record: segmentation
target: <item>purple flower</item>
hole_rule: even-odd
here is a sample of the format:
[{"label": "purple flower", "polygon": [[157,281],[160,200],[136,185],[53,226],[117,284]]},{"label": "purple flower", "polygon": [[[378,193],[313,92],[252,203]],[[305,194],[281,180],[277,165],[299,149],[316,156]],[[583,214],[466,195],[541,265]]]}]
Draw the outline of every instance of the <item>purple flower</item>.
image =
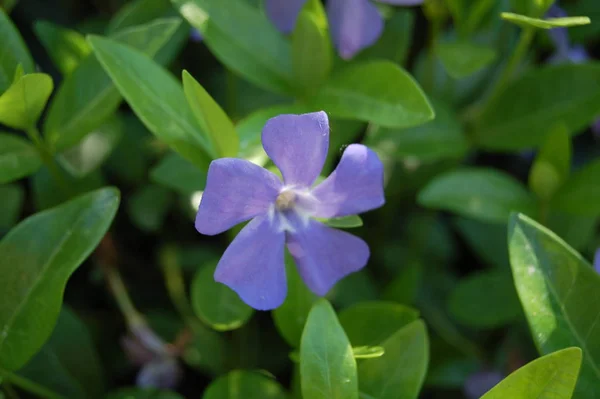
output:
[{"label": "purple flower", "polygon": [[477,399],[481,397],[496,385],[502,381],[503,375],[497,371],[479,371],[469,376],[466,381],[463,389],[466,397],[470,399]]},{"label": "purple flower", "polygon": [[[567,62],[582,63],[589,59],[589,55],[583,46],[572,46],[569,39],[567,28],[554,28],[548,30],[548,34],[556,49],[554,55],[550,58],[549,63],[556,64]],[[546,17],[551,18],[562,18],[568,16],[566,12],[557,5],[553,5],[547,12]]]},{"label": "purple flower", "polygon": [[[327,10],[332,40],[342,58],[349,59],[361,50],[374,44],[380,36],[383,30],[383,19],[377,7],[369,0],[328,0],[327,5]],[[307,0],[266,0],[266,14],[280,31],[287,34],[293,31],[298,15]],[[376,0],[382,3],[408,6],[421,4],[424,0]]]},{"label": "purple flower", "polygon": [[600,274],[600,248],[598,248],[595,253],[594,262],[594,268],[596,272]]},{"label": "purple flower", "polygon": [[229,286],[249,305],[260,310],[274,309],[283,303],[287,290],[284,262],[284,243],[295,260],[304,281],[311,290],[319,295],[325,295],[333,285],[343,277],[364,267],[369,257],[369,248],[364,241],[346,232],[331,228],[313,219],[347,216],[378,208],[384,204],[383,181],[383,166],[375,153],[363,145],[353,144],[347,147],[336,170],[316,187],[312,187],[324,164],[329,144],[329,126],[327,116],[323,111],[300,115],[281,115],[268,120],[262,131],[262,141],[264,149],[283,176],[283,182],[274,174],[246,160],[230,158],[224,158],[213,161],[209,168],[206,187],[198,211],[195,226],[200,233],[209,235],[219,234],[242,222],[252,219],[241,231],[226,250],[215,271],[215,280]]}]

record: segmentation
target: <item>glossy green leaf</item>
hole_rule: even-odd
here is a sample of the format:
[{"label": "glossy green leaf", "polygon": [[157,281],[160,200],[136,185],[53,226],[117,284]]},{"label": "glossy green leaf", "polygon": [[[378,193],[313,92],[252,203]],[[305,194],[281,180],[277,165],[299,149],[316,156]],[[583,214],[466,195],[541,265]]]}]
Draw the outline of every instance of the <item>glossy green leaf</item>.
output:
[{"label": "glossy green leaf", "polygon": [[581,370],[574,397],[583,399],[599,397],[600,393],[600,342],[596,339],[600,333],[600,277],[584,259],[552,232],[525,216],[516,214],[511,217],[509,228],[509,246],[510,258],[515,284],[535,342],[541,354],[547,354],[572,346],[580,347],[583,352],[583,360]]},{"label": "glossy green leaf", "polygon": [[548,128],[563,123],[570,134],[577,134],[594,120],[600,108],[600,63],[574,64],[568,63],[563,65],[549,66],[533,70],[512,81],[486,108],[478,122],[473,136],[477,144],[486,149],[502,151],[510,151],[539,146],[543,143],[548,133]]},{"label": "glossy green leaf", "polygon": [[484,395],[481,399],[503,399],[507,398],[516,399],[560,399],[581,398],[580,396],[572,396],[582,360],[581,348],[571,347],[547,355],[537,359],[516,370]]},{"label": "glossy green leaf", "polygon": [[419,317],[418,311],[409,307],[392,302],[378,301],[372,301],[368,302],[361,302],[355,305],[345,309],[339,314],[339,320],[353,346],[369,346],[380,345],[397,331],[415,320]]},{"label": "glossy green leaf", "polygon": [[511,212],[516,211],[527,213],[532,213],[535,208],[535,201],[528,191],[516,180],[509,175],[497,170],[484,168],[462,168],[441,175],[432,180],[418,195],[419,204],[428,208],[450,211],[460,215],[483,221],[499,223],[506,223]]},{"label": "glossy green leaf", "polygon": [[[104,390],[104,384],[100,361],[90,334],[85,324],[67,307],[63,307],[58,317],[57,324],[49,339],[40,350],[23,368],[19,370],[19,374],[55,392],[70,398],[100,398]],[[47,370],[52,370],[51,374]]]},{"label": "glossy green leaf", "polygon": [[384,349],[385,353],[382,357],[361,361],[358,368],[360,392],[367,398],[382,399],[414,399],[418,397],[425,378],[429,360],[429,342],[425,325],[420,319],[411,323],[398,331],[381,344]]},{"label": "glossy green leaf", "polygon": [[[58,90],[50,106],[44,126],[47,141],[59,152],[76,144],[87,134],[102,125],[105,120],[117,110],[122,98],[114,84],[94,55],[88,55],[79,65],[65,80]],[[163,19],[124,30],[115,35],[114,39],[139,50],[150,56],[155,56],[161,48],[168,45],[170,39],[181,23],[180,19]]]},{"label": "glossy green leaf", "polygon": [[389,61],[370,61],[349,66],[342,70],[330,79],[326,83],[310,101],[311,105],[324,110],[335,117],[346,118],[372,122],[387,127],[395,127],[399,128],[420,125],[434,118],[434,112],[425,95],[417,83],[406,71]]},{"label": "glossy green leaf", "polygon": [[24,75],[4,92],[0,97],[0,123],[1,123],[16,129],[27,130],[35,126],[44,108],[53,89],[53,83],[52,78],[48,75],[40,73],[33,73],[35,74]]},{"label": "glossy green leaf", "polygon": [[206,173],[202,171],[196,166],[175,153],[172,153],[167,155],[161,160],[159,164],[150,171],[150,176],[151,180],[159,184],[172,189],[184,195],[189,195],[195,192],[203,190],[206,184]]},{"label": "glossy green leaf", "polygon": [[348,216],[340,217],[328,219],[323,220],[324,224],[325,224],[331,227],[338,228],[352,228],[361,227],[363,224],[363,222],[359,215],[350,215]]},{"label": "glossy green leaf", "polygon": [[462,41],[455,42],[446,42],[437,44],[435,50],[443,65],[450,76],[456,79],[464,78],[473,74],[488,66],[495,61],[497,55],[496,51],[488,46]]},{"label": "glossy green leaf", "polygon": [[325,299],[320,299],[315,303],[310,312],[302,335],[300,349],[300,367],[302,391],[302,397],[316,399],[358,399],[357,368],[351,345],[330,304]]},{"label": "glossy green leaf", "polygon": [[0,43],[3,43],[0,47],[0,94],[10,86],[13,81],[17,67],[21,65],[25,73],[33,73],[35,69],[35,65],[27,47],[17,29],[4,11],[0,7]]},{"label": "glossy green leaf", "polygon": [[385,351],[383,347],[379,346],[362,346],[358,347],[353,347],[353,356],[357,359],[371,359],[380,357],[384,355]]},{"label": "glossy green leaf", "polygon": [[449,296],[448,309],[451,315],[462,324],[474,328],[496,328],[518,320],[522,313],[519,300],[513,285],[512,277],[503,270],[494,270],[474,273],[465,278],[461,279]]},{"label": "glossy green leaf", "polygon": [[533,18],[523,15],[507,12],[501,13],[501,18],[505,20],[525,28],[533,27],[542,29],[565,28],[590,24],[591,22],[590,17],[578,16],[573,17],[551,18],[545,19]]},{"label": "glossy green leaf", "polygon": [[230,69],[251,82],[264,89],[280,93],[292,93],[294,85],[292,72],[290,44],[276,29],[264,14],[244,1],[238,0],[171,0],[174,4],[193,27],[200,31],[204,41],[216,57]]},{"label": "glossy green leaf", "polygon": [[147,185],[132,193],[128,200],[127,209],[133,223],[141,230],[147,232],[155,232],[160,229],[172,203],[172,194],[166,188],[156,185]]},{"label": "glossy green leaf", "polygon": [[209,142],[201,131],[189,106],[180,84],[166,71],[142,53],[131,48],[107,39],[92,35],[89,40],[97,57],[131,107],[149,130],[183,156],[204,170],[207,169],[210,158],[208,154],[213,152]]},{"label": "glossy green leaf", "polygon": [[106,399],[184,399],[184,397],[175,392],[150,388],[124,388],[109,394],[106,397]]},{"label": "glossy green leaf", "polygon": [[238,154],[239,144],[239,138],[232,122],[223,110],[210,95],[185,69],[183,72],[183,88],[189,105],[196,119],[204,132],[208,135],[216,152],[219,157],[234,157]]},{"label": "glossy green leaf", "polygon": [[287,395],[282,387],[274,380],[263,374],[255,372],[238,370],[240,371],[233,371],[211,383],[204,393],[201,399],[286,399]]},{"label": "glossy green leaf", "polygon": [[4,133],[0,133],[0,184],[7,183],[27,176],[38,170],[41,165],[41,160],[38,152],[34,146],[28,141],[14,134]]},{"label": "glossy green leaf", "polygon": [[21,186],[17,185],[0,185],[0,196],[3,202],[0,208],[0,234],[7,231],[10,228],[16,223],[22,210],[25,193]]},{"label": "glossy green leaf", "polygon": [[538,153],[530,170],[529,179],[529,186],[534,193],[540,198],[548,201],[567,179],[570,173],[571,159],[571,142],[569,133],[564,125],[558,125],[550,131],[546,140]]},{"label": "glossy green leaf", "polygon": [[301,278],[297,270],[292,257],[286,252],[286,274],[288,289],[287,295],[283,304],[278,308],[272,311],[274,322],[279,332],[289,345],[296,348],[300,346],[303,330],[310,311],[317,298],[315,294],[310,291]]},{"label": "glossy green leaf", "polygon": [[600,160],[594,160],[581,168],[572,175],[558,191],[552,201],[552,205],[560,210],[580,215],[585,215],[594,216],[600,214]]},{"label": "glossy green leaf", "polygon": [[0,314],[0,367],[15,370],[24,365],[39,349],[50,335],[58,316],[66,282],[75,269],[84,261],[95,248],[107,231],[117,210],[119,199],[119,192],[113,188],[107,188],[79,197],[60,206],[27,218],[7,234],[0,242],[0,291],[4,293]]},{"label": "glossy green leaf", "polygon": [[78,32],[52,23],[47,21],[39,21],[34,24],[34,31],[59,71],[64,75],[70,74],[80,63],[84,59],[92,52],[83,35]]},{"label": "glossy green leaf", "polygon": [[197,316],[212,328],[218,331],[226,331],[236,329],[240,327],[247,322],[253,313],[253,309],[242,301],[237,294],[225,285],[214,280],[215,265],[202,266],[196,274],[191,285],[191,300],[192,306]]}]

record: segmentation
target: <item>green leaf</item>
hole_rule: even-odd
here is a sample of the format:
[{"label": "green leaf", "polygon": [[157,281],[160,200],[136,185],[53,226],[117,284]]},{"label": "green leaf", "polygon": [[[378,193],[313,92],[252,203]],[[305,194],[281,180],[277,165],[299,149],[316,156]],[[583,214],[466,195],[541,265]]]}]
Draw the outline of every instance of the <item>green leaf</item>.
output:
[{"label": "green leaf", "polygon": [[286,251],[286,274],[288,289],[286,298],[282,306],[272,311],[274,322],[279,332],[289,345],[296,348],[300,346],[302,334],[310,311],[317,298],[315,294],[310,291],[301,278],[297,270],[292,257]]},{"label": "green leaf", "polygon": [[331,227],[338,228],[352,228],[361,227],[363,224],[363,222],[359,215],[351,215],[347,216],[328,219],[321,220],[327,225]]},{"label": "green leaf", "polygon": [[418,311],[409,307],[392,302],[376,301],[362,302],[345,309],[340,313],[339,318],[340,322],[353,346],[369,346],[380,345],[398,330],[418,319],[419,315]]},{"label": "green leaf", "polygon": [[25,195],[23,188],[18,185],[0,185],[0,198],[2,198],[3,203],[0,209],[0,234],[5,232],[16,223],[21,212]]},{"label": "green leaf", "polygon": [[531,362],[515,371],[484,395],[481,399],[528,399],[532,398],[543,399],[559,399],[582,398],[582,396],[572,396],[582,359],[582,353],[580,348],[572,347],[546,355]]},{"label": "green leaf", "polygon": [[435,119],[420,126],[402,129],[388,129],[382,128],[367,136],[366,144],[374,147],[401,160],[415,159],[419,162],[431,162],[446,159],[459,159],[464,157],[469,148],[469,144],[462,126],[455,111],[447,104],[442,101],[432,101],[435,112]]},{"label": "green leaf", "polygon": [[448,310],[460,323],[473,328],[494,328],[503,326],[519,319],[522,313],[518,297],[513,285],[512,277],[503,270],[493,270],[474,273],[460,280],[449,296]]},{"label": "green leaf", "polygon": [[244,303],[235,292],[225,285],[217,282],[214,279],[216,264],[212,266],[204,266],[199,269],[194,278],[191,285],[191,300],[192,306],[197,316],[212,328],[218,331],[226,331],[236,329],[245,324],[253,314],[253,309]]},{"label": "green leaf", "polygon": [[201,131],[191,110],[188,105],[184,92],[179,83],[169,73],[140,52],[110,40],[93,35],[89,40],[97,57],[133,110],[151,132],[170,146],[181,155],[195,164],[203,170],[207,169],[213,151],[207,139]]},{"label": "green leaf", "polygon": [[320,299],[315,303],[310,312],[302,335],[300,349],[300,367],[302,391],[303,397],[314,399],[359,399],[356,363],[350,343],[340,324],[332,307],[326,300]]},{"label": "green leaf", "polygon": [[383,356],[385,352],[384,348],[380,346],[362,346],[358,347],[353,347],[353,356],[357,359],[368,359],[377,358]]},{"label": "green leaf", "polygon": [[173,8],[169,0],[136,0],[124,4],[111,19],[108,24],[106,31],[111,34],[130,27],[147,23],[152,20],[164,17],[166,12]]},{"label": "green leaf", "polygon": [[[111,115],[117,110],[122,98],[111,79],[103,69],[95,56],[91,54],[81,62],[77,68],[67,77],[58,90],[49,108],[48,114],[44,124],[44,129],[48,143],[58,152],[70,147],[80,141],[84,136],[100,126]],[[168,45],[171,38],[181,22],[179,19],[165,19],[154,21],[145,25],[137,26],[120,32],[114,36],[115,40],[133,47],[150,56],[155,56],[160,49]]]},{"label": "green leaf", "polygon": [[397,7],[392,10],[392,14],[386,21],[383,32],[375,44],[363,50],[352,59],[355,61],[361,61],[373,59],[386,59],[400,65],[404,65],[412,42],[414,25],[415,13],[411,10]]},{"label": "green leaf", "polygon": [[571,142],[569,134],[565,126],[560,124],[550,131],[546,140],[539,152],[530,170],[529,179],[529,185],[532,191],[540,198],[548,201],[567,179],[570,173],[571,157]]},{"label": "green leaf", "polygon": [[0,292],[3,292],[3,303],[0,309],[0,366],[12,370],[20,368],[36,353],[50,335],[59,313],[65,284],[72,273],[93,251],[107,231],[117,210],[119,199],[119,192],[113,188],[107,188],[79,197],[51,210],[39,213],[26,219],[7,234],[0,242]]},{"label": "green leaf", "polygon": [[290,45],[262,12],[241,0],[171,0],[192,26],[200,31],[205,42],[215,56],[227,67],[249,81],[262,88],[279,93],[288,94],[293,93],[294,89],[291,60],[291,52]]},{"label": "green leaf", "polygon": [[414,79],[400,67],[389,61],[370,61],[349,66],[330,78],[310,102],[315,107],[324,110],[335,117],[353,119],[375,123],[385,127],[395,127],[399,128],[419,125],[433,119],[434,112],[425,95]]},{"label": "green leaf", "polygon": [[[588,398],[596,398],[600,393],[600,387],[597,383],[600,379],[600,346],[597,339],[600,333],[600,309],[597,305],[600,301],[600,277],[584,259],[552,232],[523,215],[512,215],[509,227],[509,253],[516,288],[526,315],[532,335],[540,353],[547,354],[572,346],[580,347],[583,351],[583,361],[580,375],[574,397],[583,399]],[[571,369],[569,373],[576,375]]]},{"label": "green leaf", "polygon": [[106,396],[106,399],[184,399],[184,397],[175,392],[155,389],[153,388],[123,388]]},{"label": "green leaf", "polygon": [[501,18],[505,20],[525,28],[531,28],[529,27],[544,29],[565,28],[590,24],[591,22],[590,18],[582,16],[555,18],[541,19],[528,17],[526,16],[508,12],[501,13]]},{"label": "green leaf", "polygon": [[434,179],[423,189],[418,193],[418,203],[424,207],[450,211],[460,215],[483,221],[499,223],[506,223],[511,212],[516,211],[532,213],[535,208],[535,201],[528,191],[519,182],[509,175],[497,170],[484,168],[462,168],[440,175]]},{"label": "green leaf", "polygon": [[18,65],[21,65],[23,69],[26,73],[32,73],[36,70],[33,60],[25,43],[20,35],[18,30],[11,21],[4,11],[0,7],[0,43],[3,43],[0,47],[0,93],[6,90],[11,84],[15,75]]},{"label": "green leaf", "polygon": [[568,64],[544,67],[529,72],[511,82],[486,108],[477,124],[473,136],[477,144],[486,149],[501,151],[511,151],[540,146],[546,139],[548,128],[563,123],[570,134],[577,134],[594,120],[600,108],[600,63]]},{"label": "green leaf", "polygon": [[167,189],[157,185],[148,185],[141,188],[132,194],[129,199],[127,208],[130,216],[134,224],[143,231],[148,232],[155,232],[160,229],[172,203],[172,195]]},{"label": "green leaf", "polygon": [[429,343],[425,324],[420,320],[416,320],[398,331],[381,344],[385,352],[384,356],[378,358],[361,361],[358,368],[361,394],[366,394],[365,397],[379,399],[414,399],[418,397],[425,378],[429,360]]},{"label": "green leaf", "polygon": [[459,217],[454,219],[454,224],[459,232],[479,258],[488,265],[504,269],[509,267],[507,238],[506,233],[506,226],[497,224],[485,223],[466,218]]},{"label": "green leaf", "polygon": [[[19,374],[42,385],[50,390],[61,394],[69,398],[100,398],[104,389],[102,370],[100,366],[100,360],[93,343],[92,338],[85,324],[67,307],[63,307],[58,317],[56,326],[49,339],[41,349],[23,368],[19,370]],[[47,372],[52,369],[52,373]]]},{"label": "green leaf", "polygon": [[439,43],[435,46],[435,50],[443,65],[450,76],[456,79],[461,79],[469,76],[477,72],[493,63],[497,57],[497,52],[488,46],[462,41]]},{"label": "green leaf", "polygon": [[174,153],[166,155],[159,164],[150,171],[150,176],[151,180],[159,184],[172,189],[184,195],[189,195],[195,192],[204,190],[206,183],[206,173],[202,171],[193,164]]},{"label": "green leaf", "polygon": [[560,210],[579,215],[597,216],[600,212],[600,160],[594,160],[584,166],[573,174],[558,191],[552,201],[552,206]]},{"label": "green leaf", "polygon": [[234,157],[238,154],[239,144],[239,140],[234,125],[223,110],[210,95],[185,69],[183,72],[183,88],[189,105],[195,117],[202,129],[209,137],[216,152],[219,157]]},{"label": "green leaf", "polygon": [[28,141],[14,134],[0,133],[0,184],[7,183],[27,176],[38,170],[41,165],[41,160],[39,154],[34,146]]},{"label": "green leaf", "polygon": [[248,371],[238,370],[221,377],[211,383],[204,393],[201,399],[286,399],[287,395],[281,385],[264,374]]},{"label": "green leaf", "polygon": [[309,0],[305,5],[303,9],[298,16],[294,30],[292,34],[292,65],[294,76],[298,86],[302,92],[310,95],[326,81],[330,73],[333,66],[333,50],[329,35],[327,18],[320,2],[315,0]]},{"label": "green leaf", "polygon": [[39,21],[34,24],[34,30],[36,35],[59,70],[65,76],[70,74],[80,63],[84,59],[92,52],[83,35],[78,32],[52,23],[47,21]]},{"label": "green leaf", "polygon": [[1,123],[16,129],[27,130],[35,126],[44,108],[53,89],[53,83],[52,78],[48,75],[40,73],[33,73],[35,74],[24,75],[4,92],[0,97],[0,123]]}]

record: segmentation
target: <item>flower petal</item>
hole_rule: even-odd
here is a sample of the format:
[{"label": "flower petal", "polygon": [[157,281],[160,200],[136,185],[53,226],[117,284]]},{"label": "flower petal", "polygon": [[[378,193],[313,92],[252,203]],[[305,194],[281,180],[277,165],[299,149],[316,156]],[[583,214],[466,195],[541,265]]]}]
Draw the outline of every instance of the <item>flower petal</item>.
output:
[{"label": "flower petal", "polygon": [[244,221],[267,212],[270,206],[274,203],[282,185],[278,177],[263,168],[245,160],[230,158],[222,158],[212,162],[209,168],[206,187],[199,206],[195,224],[197,230],[202,234],[211,235],[218,234]]},{"label": "flower petal", "polygon": [[596,272],[600,274],[600,248],[598,248],[595,253],[594,262],[594,268]]},{"label": "flower petal", "polygon": [[287,34],[292,32],[295,26],[297,18],[306,0],[265,0],[265,10],[266,14],[280,32]]},{"label": "flower petal", "polygon": [[267,121],[262,132],[262,141],[265,151],[282,173],[285,184],[306,187],[311,186],[322,170],[327,154],[329,143],[329,125],[328,118],[325,112],[321,111],[312,113],[297,115],[288,114],[275,117]]},{"label": "flower petal", "polygon": [[314,216],[326,218],[345,216],[360,213],[380,207],[385,203],[383,187],[383,166],[375,152],[363,145],[357,144],[351,144],[344,152],[340,162],[332,174],[315,188],[312,193],[318,204],[314,211]]},{"label": "flower petal", "polygon": [[290,217],[290,223],[295,229],[287,234],[287,247],[294,258],[300,274],[307,286],[316,294],[323,296],[342,278],[363,268],[369,259],[370,253],[367,244],[361,239],[346,232],[328,227],[321,223],[311,219],[303,221],[296,217]]},{"label": "flower petal", "polygon": [[376,42],[380,36],[383,30],[383,19],[375,5],[368,0],[329,0],[327,3],[327,10],[331,34],[334,43],[340,55],[343,59],[350,59],[357,53],[363,49],[370,46]]},{"label": "flower petal", "polygon": [[268,310],[276,308],[282,304],[285,298],[287,290],[284,261],[284,252],[285,234],[273,228],[271,222],[267,216],[261,216],[254,219],[243,228],[226,250],[218,264],[214,276],[215,280],[226,285],[235,291],[245,303],[258,310]]}]

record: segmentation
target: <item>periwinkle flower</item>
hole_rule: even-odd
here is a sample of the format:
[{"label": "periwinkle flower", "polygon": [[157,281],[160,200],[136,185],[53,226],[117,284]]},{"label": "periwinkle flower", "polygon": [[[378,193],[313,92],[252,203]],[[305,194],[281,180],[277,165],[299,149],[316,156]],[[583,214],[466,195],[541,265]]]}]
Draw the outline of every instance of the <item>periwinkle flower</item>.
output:
[{"label": "periwinkle flower", "polygon": [[[376,6],[369,0],[327,0],[327,12],[332,40],[342,58],[349,59],[361,50],[374,44],[382,34],[384,22],[383,18]],[[267,15],[279,30],[284,33],[291,33],[295,26],[297,18],[303,6],[307,0],[266,0],[265,5]],[[409,6],[421,4],[424,0],[376,0],[386,4]]]},{"label": "periwinkle flower", "polygon": [[594,262],[594,268],[596,272],[600,274],[600,248],[598,248],[595,253]]},{"label": "periwinkle flower", "polygon": [[497,371],[479,371],[470,375],[465,382],[463,389],[466,397],[470,399],[477,399],[482,397],[486,393],[503,380],[503,375]]},{"label": "periwinkle flower", "polygon": [[[567,62],[580,63],[587,61],[590,57],[584,47],[580,45],[576,46],[572,46],[568,34],[567,28],[554,28],[549,30],[548,29],[548,34],[555,47],[555,52],[548,62],[556,64]],[[566,17],[569,15],[555,3],[548,11],[546,15],[549,18],[561,18]]]},{"label": "periwinkle flower", "polygon": [[265,151],[283,176],[283,183],[275,174],[246,160],[230,158],[217,159],[210,164],[205,191],[199,206],[195,226],[200,233],[208,235],[219,234],[242,222],[250,220],[225,251],[215,271],[215,280],[229,286],[249,305],[260,310],[274,309],[283,303],[287,290],[284,260],[284,247],[285,243],[295,261],[302,279],[313,292],[322,296],[341,278],[364,267],[370,255],[368,246],[363,240],[346,232],[331,228],[314,219],[348,216],[377,208],[384,204],[382,163],[374,152],[363,145],[353,144],[346,148],[337,167],[331,175],[319,184],[313,187],[324,165],[329,145],[329,126],[327,116],[323,111],[299,115],[281,115],[268,120],[262,131],[262,141]]}]

